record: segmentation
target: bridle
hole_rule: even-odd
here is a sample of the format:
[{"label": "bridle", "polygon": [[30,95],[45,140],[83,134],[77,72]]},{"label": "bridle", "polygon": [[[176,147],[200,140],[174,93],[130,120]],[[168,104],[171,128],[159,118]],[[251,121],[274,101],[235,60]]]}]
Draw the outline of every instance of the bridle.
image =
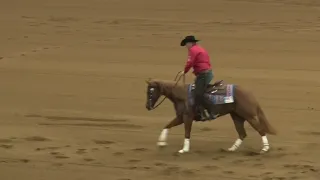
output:
[{"label": "bridle", "polygon": [[[172,87],[176,87],[178,83],[181,79],[182,76],[183,78],[183,82],[185,85],[185,74],[182,74],[181,73],[183,71],[179,71],[176,75],[174,79],[174,81],[176,81],[175,85]],[[166,99],[168,98],[166,97],[164,97],[158,104],[151,109],[152,110],[153,110],[160,106],[165,100]],[[179,74],[181,74],[180,77]]]}]

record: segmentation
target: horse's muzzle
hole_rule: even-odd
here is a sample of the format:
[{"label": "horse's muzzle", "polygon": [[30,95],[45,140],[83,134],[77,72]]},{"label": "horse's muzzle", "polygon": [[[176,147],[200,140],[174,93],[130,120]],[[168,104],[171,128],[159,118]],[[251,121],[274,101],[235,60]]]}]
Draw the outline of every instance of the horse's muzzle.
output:
[{"label": "horse's muzzle", "polygon": [[151,110],[153,109],[152,104],[151,106],[148,102],[146,105],[146,109],[150,111]]},{"label": "horse's muzzle", "polygon": [[153,105],[154,107],[154,103],[153,103],[151,98],[149,99],[148,100],[146,104],[146,109],[150,111],[150,110],[154,109]]}]

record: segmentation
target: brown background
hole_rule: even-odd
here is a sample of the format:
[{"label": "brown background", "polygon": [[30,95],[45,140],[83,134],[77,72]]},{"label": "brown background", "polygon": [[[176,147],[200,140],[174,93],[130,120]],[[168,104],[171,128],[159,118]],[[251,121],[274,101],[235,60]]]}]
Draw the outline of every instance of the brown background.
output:
[{"label": "brown background", "polygon": [[[181,179],[221,180],[238,179],[288,180],[294,179],[315,180],[320,178],[320,132],[319,128],[320,94],[320,2],[316,0],[201,0],[194,1],[178,0],[171,1],[135,0],[57,0],[53,1],[33,0],[24,1],[12,0],[1,0],[0,13],[0,137],[0,180],[51,180],[64,179],[73,180],[102,179],[106,180]],[[221,153],[219,149],[231,146],[237,136],[230,117],[226,116],[210,123],[195,123],[190,154],[180,157],[172,155],[183,146],[183,127],[172,129],[169,139],[170,147],[161,151],[156,148],[156,141],[161,129],[173,116],[172,105],[167,101],[157,110],[148,113],[145,109],[145,78],[173,79],[177,71],[182,70],[186,57],[186,49],[178,47],[182,36],[193,34],[202,40],[201,44],[210,52],[215,73],[215,80],[222,79],[251,89],[260,101],[270,121],[279,130],[279,136],[269,137],[273,151],[264,156],[248,156],[248,150],[260,150],[261,138],[248,126],[248,138],[238,153],[230,154]],[[188,83],[194,78],[189,73]]]}]

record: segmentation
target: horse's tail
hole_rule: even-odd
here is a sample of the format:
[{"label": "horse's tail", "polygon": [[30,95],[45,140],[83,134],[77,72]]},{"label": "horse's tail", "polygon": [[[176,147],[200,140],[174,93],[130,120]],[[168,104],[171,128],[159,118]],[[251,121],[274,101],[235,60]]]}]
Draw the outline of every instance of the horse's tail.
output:
[{"label": "horse's tail", "polygon": [[277,133],[277,132],[271,125],[267,119],[261,107],[260,106],[259,104],[258,106],[258,113],[257,113],[259,120],[260,124],[264,127],[264,129],[266,132],[267,133],[272,135],[276,135]]}]

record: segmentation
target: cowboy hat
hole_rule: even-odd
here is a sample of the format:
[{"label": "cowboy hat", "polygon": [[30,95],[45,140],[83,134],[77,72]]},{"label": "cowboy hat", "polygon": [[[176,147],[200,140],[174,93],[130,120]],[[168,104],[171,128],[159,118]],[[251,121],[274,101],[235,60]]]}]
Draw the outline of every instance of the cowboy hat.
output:
[{"label": "cowboy hat", "polygon": [[181,41],[180,46],[185,46],[186,44],[187,43],[192,42],[196,42],[200,41],[198,40],[192,35],[188,36],[187,36]]}]

